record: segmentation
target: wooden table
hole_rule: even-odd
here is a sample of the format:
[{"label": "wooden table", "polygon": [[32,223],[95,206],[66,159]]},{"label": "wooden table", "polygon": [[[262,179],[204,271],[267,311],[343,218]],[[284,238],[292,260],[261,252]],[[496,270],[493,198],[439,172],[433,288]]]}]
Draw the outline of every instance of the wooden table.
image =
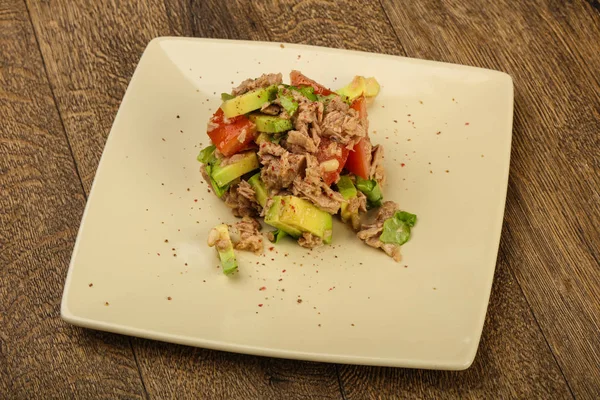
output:
[{"label": "wooden table", "polygon": [[[443,2],[432,0],[404,1],[283,1],[270,6],[258,1],[221,1],[145,0],[141,1],[77,0],[0,0],[0,398],[353,398],[600,398],[600,4],[597,0],[465,1]],[[70,327],[59,318],[60,301],[67,268],[83,209],[103,147],[125,89],[146,44],[155,36],[176,35],[302,43],[377,52],[479,66],[508,72],[515,80],[515,105],[512,161],[504,226],[490,305],[477,358],[471,368],[460,373],[324,364],[254,357],[186,347]]]}]

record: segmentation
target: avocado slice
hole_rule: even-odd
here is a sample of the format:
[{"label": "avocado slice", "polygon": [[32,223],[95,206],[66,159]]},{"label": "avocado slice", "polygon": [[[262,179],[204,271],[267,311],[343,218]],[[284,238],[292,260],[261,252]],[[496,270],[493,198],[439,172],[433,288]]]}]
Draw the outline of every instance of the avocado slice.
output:
[{"label": "avocado slice", "polygon": [[217,165],[213,166],[211,173],[212,178],[218,186],[223,187],[235,179],[249,172],[259,168],[259,161],[255,151],[250,151],[245,153],[239,153],[243,156],[239,160],[231,164],[225,166]]},{"label": "avocado slice", "polygon": [[256,124],[256,127],[259,132],[274,133],[279,133],[287,131],[292,129],[292,124],[291,120],[281,118],[276,116],[272,116],[258,113],[254,113],[249,115],[249,119]]},{"label": "avocado slice", "polygon": [[345,175],[340,177],[340,178],[336,185],[340,194],[344,197],[345,201],[342,203],[340,212],[341,218],[344,223],[350,222],[353,228],[358,229],[360,222],[360,217],[358,211],[352,212],[348,211],[348,200],[355,198],[358,194],[357,190],[352,181],[347,175]]},{"label": "avocado slice", "polygon": [[[297,237],[303,232],[307,232],[321,238],[325,244],[331,243],[332,237],[332,218],[330,214],[320,209],[307,201],[295,196],[275,196],[273,199],[273,204],[269,210],[265,222],[292,235]],[[289,231],[288,228],[293,228],[294,232]]]},{"label": "avocado slice", "polygon": [[215,246],[217,249],[223,270],[224,275],[228,275],[235,271],[238,267],[237,260],[234,253],[233,246],[229,233],[228,228],[226,224],[220,224],[212,229],[210,233],[209,232],[208,245],[211,247]]},{"label": "avocado slice", "polygon": [[272,85],[267,87],[253,90],[225,101],[222,103],[221,108],[226,118],[231,118],[251,112],[261,108],[263,104],[274,100],[277,90],[277,85]]},{"label": "avocado slice", "polygon": [[372,77],[368,78],[361,76],[355,76],[351,82],[347,85],[341,88],[336,91],[339,95],[346,96],[351,101],[363,95],[368,98],[372,98],[378,95],[380,90],[380,86],[376,79]]},{"label": "avocado slice", "polygon": [[265,223],[270,225],[296,238],[300,237],[303,232],[295,227],[281,221],[280,218],[285,202],[282,196],[273,196],[273,202],[269,209],[265,215],[264,219]]},{"label": "avocado slice", "polygon": [[260,172],[252,176],[248,181],[248,182],[255,191],[256,198],[259,204],[264,208],[266,204],[268,197],[267,189],[260,178]]}]

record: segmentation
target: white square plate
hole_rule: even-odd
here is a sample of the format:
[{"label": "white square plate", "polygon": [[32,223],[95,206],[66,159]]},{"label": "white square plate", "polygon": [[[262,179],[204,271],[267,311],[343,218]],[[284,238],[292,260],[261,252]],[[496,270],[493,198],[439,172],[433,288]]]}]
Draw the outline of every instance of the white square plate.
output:
[{"label": "white square plate", "polygon": [[[332,362],[442,369],[465,369],[472,363],[478,346],[491,289],[503,217],[509,167],[513,106],[513,80],[503,72],[376,54],[288,44],[159,37],[148,45],[128,88],[106,144],[80,228],[67,277],[61,311],[65,321],[85,327],[201,347],[259,355]],[[365,246],[342,223],[335,224],[333,245],[309,251],[288,240],[259,257],[239,251],[240,273],[231,278],[222,275],[215,250],[206,246],[207,233],[216,223],[236,221],[226,206],[210,193],[201,178],[196,155],[209,141],[205,133],[207,120],[220,104],[220,95],[247,77],[256,77],[265,72],[282,72],[285,77],[293,68],[334,89],[345,85],[354,75],[375,76],[383,87],[369,113],[372,142],[385,145],[388,176],[384,197],[400,202],[401,208],[419,215],[411,240],[402,247],[403,260],[398,264],[382,252]]]}]

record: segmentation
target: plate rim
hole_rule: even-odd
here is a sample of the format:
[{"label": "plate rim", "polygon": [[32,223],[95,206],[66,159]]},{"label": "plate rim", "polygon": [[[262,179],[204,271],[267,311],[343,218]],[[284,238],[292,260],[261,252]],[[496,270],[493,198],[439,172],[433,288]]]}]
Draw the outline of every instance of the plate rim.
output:
[{"label": "plate rim", "polygon": [[[507,72],[467,65],[356,50],[282,42],[276,42],[168,36],[161,36],[153,39],[147,44],[139,59],[133,74],[128,84],[107,137],[94,177],[86,203],[71,256],[66,277],[61,301],[60,314],[61,319],[76,326],[166,342],[215,350],[270,357],[321,362],[441,370],[465,370],[471,366],[477,354],[489,305],[490,297],[496,270],[508,189],[514,118],[514,80]],[[225,43],[232,45],[279,47],[283,44],[287,47],[305,50],[333,52],[346,55],[350,54],[381,58],[386,60],[431,65],[454,69],[483,71],[496,77],[509,87],[507,99],[508,103],[507,131],[507,144],[503,158],[507,160],[503,166],[502,183],[502,212],[497,215],[499,228],[494,236],[495,260],[490,278],[486,285],[485,311],[481,317],[475,343],[460,362],[445,362],[435,363],[410,359],[355,356],[317,352],[296,351],[284,349],[236,344],[230,342],[209,340],[191,336],[144,329],[77,316],[68,309],[69,290],[75,265],[75,257],[78,251],[91,199],[95,192],[96,179],[104,164],[106,155],[115,127],[122,117],[123,106],[131,95],[131,87],[139,78],[139,67],[147,51],[165,41],[185,41],[205,43]]]}]

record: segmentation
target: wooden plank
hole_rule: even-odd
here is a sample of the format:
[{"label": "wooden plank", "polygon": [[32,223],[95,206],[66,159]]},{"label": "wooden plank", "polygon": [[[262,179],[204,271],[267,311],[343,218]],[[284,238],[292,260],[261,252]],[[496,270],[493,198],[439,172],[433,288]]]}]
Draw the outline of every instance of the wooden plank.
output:
[{"label": "wooden plank", "polygon": [[[120,48],[131,39],[135,42],[159,34],[181,33],[212,37],[282,41],[322,45],[403,55],[403,49],[380,6],[349,1],[342,3],[309,1],[289,2],[265,5],[259,2],[221,2],[213,1],[188,3],[179,0],[166,2],[166,19],[161,13],[164,8],[159,4],[144,9],[145,17],[151,20],[150,35],[145,28],[137,28],[135,40],[120,36],[125,24],[139,20],[139,10],[127,5],[121,8],[118,18],[106,3],[97,4],[93,7],[97,20],[92,28],[77,26],[78,32],[60,27],[69,25],[68,15],[82,13],[87,5],[75,5],[62,2],[32,6],[33,21],[40,35],[43,53],[48,64],[52,83],[67,98],[59,97],[60,110],[68,110],[76,104],[78,92],[71,90],[80,83],[71,80],[71,71],[88,69],[95,74],[93,80],[87,79],[85,109],[91,112],[86,123],[104,127],[104,137],[97,142],[101,145],[116,111],[116,104],[101,105],[103,89],[112,88],[117,104],[126,86],[121,82],[111,82],[112,75],[129,76],[135,65],[120,60],[134,57],[136,62],[142,48]],[[135,339],[134,344],[149,394],[167,398],[177,393],[201,393],[207,396],[251,397],[255,393],[270,393],[265,397],[335,397],[335,377],[329,365],[267,359],[201,350]],[[463,395],[494,392],[509,398],[513,393],[533,393],[534,389],[543,388],[542,393],[553,391],[564,398],[568,393],[548,348],[543,346],[543,338],[534,322],[512,326],[513,335],[533,340],[533,345],[526,347],[528,359],[511,357],[504,342],[484,340],[477,363],[478,373],[471,373],[462,380],[442,372],[419,372],[414,381],[414,388],[421,397],[434,397],[440,389],[427,384],[427,379],[438,381],[447,379],[446,391],[458,393],[461,387],[469,388]],[[97,145],[89,156],[83,153],[85,145],[73,146],[79,168],[88,172],[82,174],[85,187],[89,188],[100,152]],[[350,379],[358,367],[345,367],[342,371],[345,392],[359,398],[368,391],[360,382]],[[368,384],[379,385],[383,378],[400,379],[395,375],[385,375],[389,370],[400,374],[403,370],[368,368],[372,377]],[[512,321],[514,311],[507,307],[494,307],[490,311],[488,320]],[[67,133],[82,144],[87,140],[74,117],[70,124],[66,121]],[[514,371],[519,368],[535,372],[547,369],[548,375],[536,376],[538,383],[516,377]],[[526,308],[522,294],[516,289],[505,295],[508,303]],[[98,41],[104,41],[103,54],[109,54],[100,60],[85,54],[98,45]],[[242,386],[232,385],[228,376],[241,376],[246,369],[252,371],[247,380],[242,380]],[[483,368],[493,368],[498,377],[480,383]],[[55,59],[60,55],[72,57],[67,61]],[[513,360],[517,365],[505,365],[504,360]],[[280,382],[281,371],[285,371],[285,383]],[[191,12],[194,18],[190,21],[183,19]],[[136,56],[119,54],[128,50]],[[256,386],[248,387],[253,382],[259,382]],[[239,365],[246,367],[240,372]]]},{"label": "wooden plank", "polygon": [[59,318],[62,290],[69,260],[85,201],[83,192],[45,72],[43,63],[25,5],[22,0],[0,0],[0,179],[0,398],[142,398],[144,392],[130,347],[122,337],[88,332],[66,324]]},{"label": "wooden plank", "polygon": [[192,348],[140,339],[135,339],[134,343],[138,349],[140,364],[148,390],[152,397],[161,398],[172,398],[177,393],[177,398],[188,399],[253,399],[257,398],[274,399],[278,398],[293,399],[341,399],[339,384],[336,375],[335,365],[295,361],[243,355],[209,350]]},{"label": "wooden plank", "polygon": [[[147,42],[156,36],[184,33],[191,25],[186,2],[176,0],[165,4],[162,0],[119,5],[119,9],[111,1],[74,3],[67,1],[47,3],[30,2],[30,9],[33,22],[40,39],[41,50],[48,67],[49,74],[86,192],[88,192],[108,133],[129,79]],[[265,359],[166,344],[143,340],[133,340],[133,347],[140,365],[142,377],[150,396],[161,398],[188,396],[192,398],[217,396],[223,398],[248,398],[270,393],[275,397],[297,398],[301,397],[340,398],[340,392],[335,367],[331,365],[293,362],[285,360]]]},{"label": "wooden plank", "polygon": [[467,1],[452,7],[433,0],[400,5],[392,1],[383,1],[389,16],[409,55],[503,70],[512,75],[515,83],[516,104],[510,187],[505,218],[508,234],[504,240],[507,259],[575,395],[582,398],[600,398],[600,164],[600,89],[597,72],[600,67],[600,13],[584,2],[551,2],[542,0],[527,2],[491,2],[483,8]]}]

